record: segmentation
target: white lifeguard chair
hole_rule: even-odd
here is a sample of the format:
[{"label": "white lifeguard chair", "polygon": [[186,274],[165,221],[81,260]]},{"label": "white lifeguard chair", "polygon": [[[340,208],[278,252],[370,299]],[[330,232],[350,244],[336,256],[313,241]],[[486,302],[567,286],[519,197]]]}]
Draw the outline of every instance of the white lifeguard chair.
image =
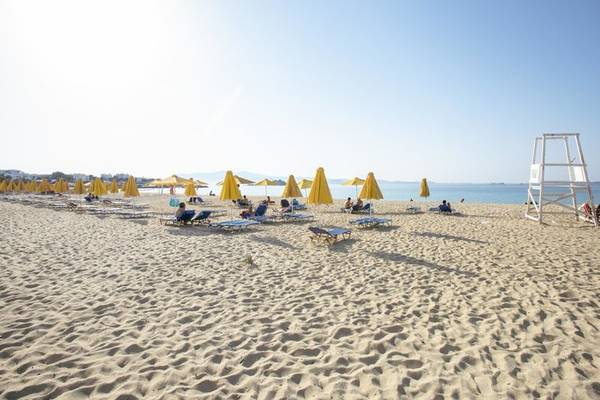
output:
[{"label": "white lifeguard chair", "polygon": [[[590,222],[597,226],[598,224],[593,201],[593,197],[580,140],[578,133],[546,133],[534,139],[533,152],[529,181],[526,217],[542,223],[544,214],[557,214],[574,213],[577,219]],[[592,210],[591,217],[582,212],[578,207],[578,191],[582,200],[586,199]],[[554,144],[553,150],[557,150],[556,144],[561,145],[562,141],[566,162],[558,159],[556,151],[550,152],[548,147]],[[577,153],[572,157],[571,150],[573,142]],[[549,205],[558,206],[549,211],[545,208]]]}]

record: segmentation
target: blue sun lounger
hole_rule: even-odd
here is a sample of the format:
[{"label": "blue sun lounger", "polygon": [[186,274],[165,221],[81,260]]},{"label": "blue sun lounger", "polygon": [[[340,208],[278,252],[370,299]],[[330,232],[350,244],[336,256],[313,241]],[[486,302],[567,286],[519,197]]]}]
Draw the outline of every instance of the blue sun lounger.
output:
[{"label": "blue sun lounger", "polygon": [[191,224],[196,225],[210,225],[210,222],[209,217],[211,216],[212,212],[208,210],[203,210],[196,214],[190,221]]},{"label": "blue sun lounger", "polygon": [[391,225],[392,219],[374,217],[370,216],[371,217],[365,217],[356,219],[349,222],[350,224],[365,228],[370,227],[376,227],[388,225]]},{"label": "blue sun lounger", "polygon": [[195,211],[193,210],[187,210],[178,218],[174,217],[170,218],[160,218],[160,223],[164,225],[176,226],[180,226],[187,225],[193,219],[195,215]]},{"label": "blue sun lounger", "polygon": [[228,221],[222,221],[210,224],[210,226],[219,228],[228,231],[239,231],[247,229],[249,226],[258,225],[259,222],[251,220],[232,220]]},{"label": "blue sun lounger", "polygon": [[328,228],[311,227],[307,228],[312,232],[311,240],[316,241],[320,240],[330,245],[332,245],[338,241],[345,240],[349,238],[351,234],[351,230],[342,228]]}]

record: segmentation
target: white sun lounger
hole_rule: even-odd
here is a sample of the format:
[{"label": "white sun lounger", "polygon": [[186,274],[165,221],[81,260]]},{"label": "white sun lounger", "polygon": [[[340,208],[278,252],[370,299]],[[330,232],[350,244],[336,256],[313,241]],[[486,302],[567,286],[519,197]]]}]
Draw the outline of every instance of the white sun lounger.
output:
[{"label": "white sun lounger", "polygon": [[374,217],[370,217],[365,217],[353,220],[349,222],[350,224],[365,228],[370,227],[376,227],[388,225],[391,225],[392,219]]},{"label": "white sun lounger", "polygon": [[251,220],[231,220],[227,221],[223,221],[212,223],[210,226],[219,228],[228,231],[239,231],[247,229],[249,226],[258,225],[259,222]]}]

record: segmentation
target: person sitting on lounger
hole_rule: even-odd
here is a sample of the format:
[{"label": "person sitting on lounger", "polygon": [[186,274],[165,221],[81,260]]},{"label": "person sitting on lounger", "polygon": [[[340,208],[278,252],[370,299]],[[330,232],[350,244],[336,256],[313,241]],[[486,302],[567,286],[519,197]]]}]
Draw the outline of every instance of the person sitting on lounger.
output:
[{"label": "person sitting on lounger", "polygon": [[292,209],[288,200],[286,199],[281,199],[280,204],[282,208],[279,211],[279,212],[284,213],[288,213],[292,211]]},{"label": "person sitting on lounger", "polygon": [[237,200],[238,205],[243,206],[248,206],[249,204],[249,202],[245,194],[243,197],[243,198]]},{"label": "person sitting on lounger", "polygon": [[355,211],[359,211],[363,209],[363,201],[359,198],[358,198],[356,203],[352,206],[352,210]]},{"label": "person sitting on lounger", "polygon": [[583,204],[582,210],[583,212],[585,217],[592,218],[592,209],[590,205],[587,202]]},{"label": "person sitting on lounger", "polygon": [[178,209],[176,211],[175,216],[178,221],[186,211],[185,207],[186,207],[184,202],[181,202],[179,205]]},{"label": "person sitting on lounger", "polygon": [[268,197],[260,203],[263,204],[274,204],[275,202],[271,200],[270,196],[266,196]]},{"label": "person sitting on lounger", "polygon": [[344,209],[348,210],[353,208],[353,202],[352,202],[350,197],[348,197],[344,205]]},{"label": "person sitting on lounger", "polygon": [[84,197],[84,198],[86,202],[91,202],[94,198],[93,194],[89,193]]},{"label": "person sitting on lounger", "polygon": [[439,210],[439,211],[444,212],[451,212],[451,207],[450,209],[449,204],[447,204],[446,200],[444,200],[441,202],[443,203],[438,206]]}]

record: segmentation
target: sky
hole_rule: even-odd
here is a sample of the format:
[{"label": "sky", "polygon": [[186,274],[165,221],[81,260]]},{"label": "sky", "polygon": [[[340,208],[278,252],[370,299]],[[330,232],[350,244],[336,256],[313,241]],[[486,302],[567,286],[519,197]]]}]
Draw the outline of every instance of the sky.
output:
[{"label": "sky", "polygon": [[322,165],[329,177],[365,176],[371,170],[380,179],[415,181],[423,177],[440,182],[524,182],[528,179],[533,138],[545,132],[580,132],[591,179],[600,180],[600,48],[600,1],[388,1],[169,1],[0,1],[0,169],[14,168],[37,173],[57,171],[94,173],[121,172],[157,178],[175,173],[232,169],[282,176],[310,176]]}]

